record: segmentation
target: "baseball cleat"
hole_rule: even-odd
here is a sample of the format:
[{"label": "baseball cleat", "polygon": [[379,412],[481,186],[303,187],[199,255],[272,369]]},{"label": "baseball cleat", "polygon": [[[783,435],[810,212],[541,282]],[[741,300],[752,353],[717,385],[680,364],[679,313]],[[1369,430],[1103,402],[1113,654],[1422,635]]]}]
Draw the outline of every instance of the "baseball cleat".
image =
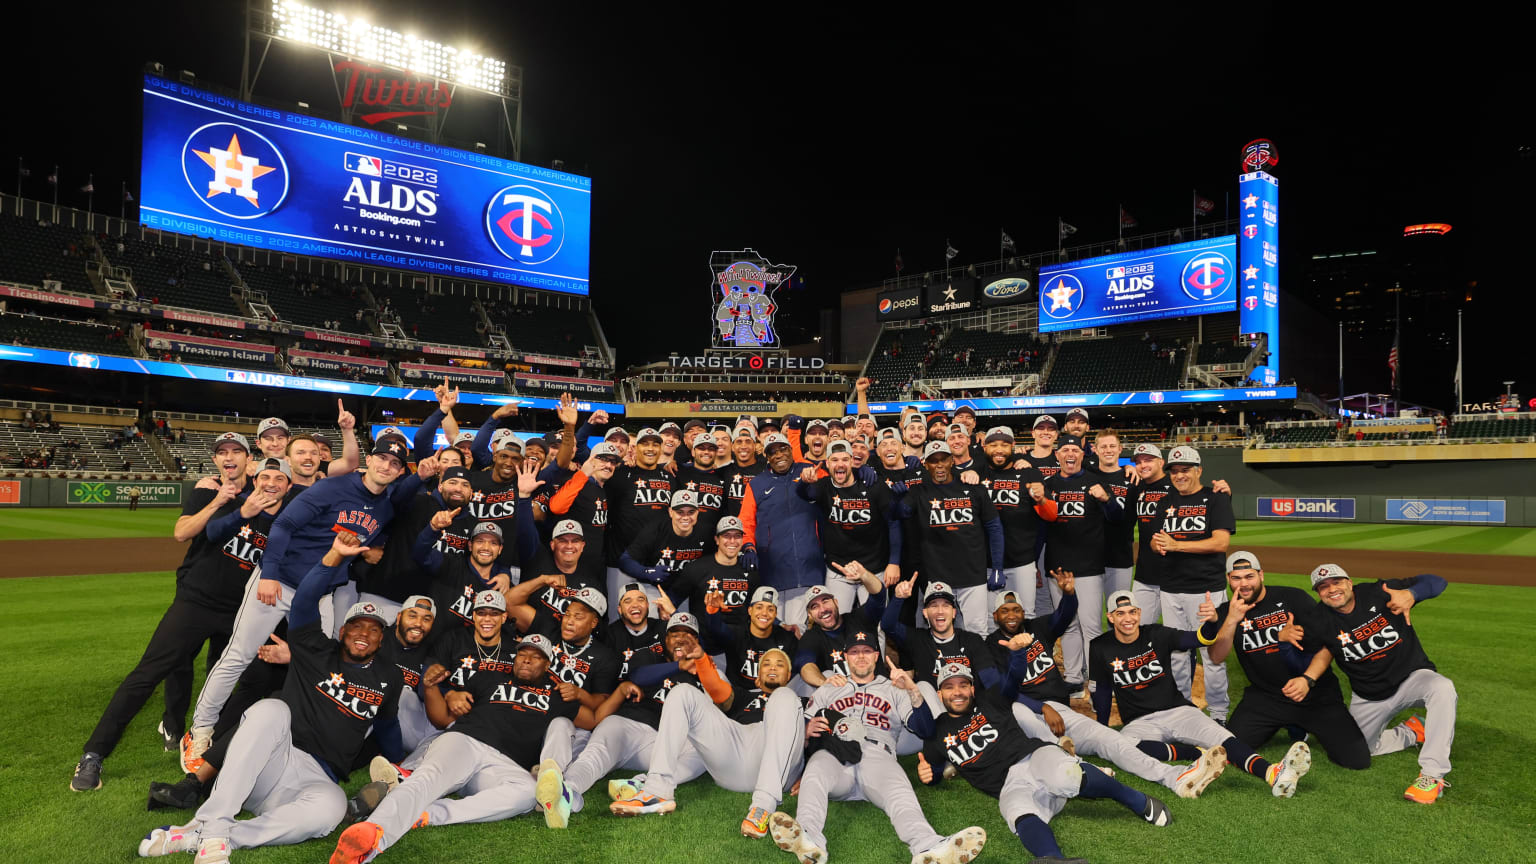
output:
[{"label": "baseball cleat", "polygon": [[191,731],[183,735],[179,746],[181,763],[184,773],[194,773],[204,764],[203,755],[211,747],[213,730],[211,727],[194,727]]},{"label": "baseball cleat", "polygon": [[1294,796],[1299,779],[1306,774],[1310,768],[1311,762],[1310,749],[1305,742],[1294,742],[1279,765],[1270,767],[1274,776],[1272,783],[1272,791],[1275,797],[1288,798]]},{"label": "baseball cleat", "polygon": [[1062,735],[1057,744],[1062,750],[1066,751],[1069,755],[1076,756],[1075,742],[1069,735]]},{"label": "baseball cleat", "polygon": [[183,852],[192,852],[198,848],[201,823],[195,820],[183,826],[163,826],[153,829],[138,846],[139,857],[158,857]]},{"label": "baseball cleat", "polygon": [[1227,764],[1225,747],[1218,745],[1209,749],[1202,749],[1200,758],[1178,776],[1173,789],[1180,798],[1197,798],[1207,786],[1222,774]]},{"label": "baseball cleat", "polygon": [[912,864],[967,864],[975,859],[980,853],[986,842],[987,836],[985,830],[979,827],[971,826],[947,837],[936,847],[913,856],[911,860]]},{"label": "baseball cleat", "polygon": [[347,806],[347,819],[350,824],[367,819],[383,800],[390,790],[386,783],[379,781],[373,781],[361,787],[355,795],[348,799]]},{"label": "baseball cleat", "polygon": [[357,823],[347,828],[338,839],[337,845],[329,860],[329,864],[362,864],[370,859],[377,851],[382,837],[382,828],[378,824],[366,821]]},{"label": "baseball cleat", "polygon": [[793,817],[780,811],[772,814],[769,820],[769,831],[776,845],[782,850],[795,855],[800,864],[825,864],[827,854],[825,850],[811,844],[805,839],[804,832]]},{"label": "baseball cleat", "polygon": [[430,816],[428,811],[423,811],[413,823],[411,827],[413,830],[427,827],[430,823]]},{"label": "baseball cleat", "polygon": [[1041,856],[1032,859],[1032,864],[1089,864],[1088,859],[1080,858],[1067,858],[1056,856]]},{"label": "baseball cleat", "polygon": [[1442,778],[1436,778],[1421,774],[1414,783],[1405,792],[1403,797],[1407,800],[1428,805],[1436,802],[1450,784]]},{"label": "baseball cleat", "polygon": [[1147,805],[1145,811],[1141,814],[1143,819],[1150,824],[1159,827],[1164,827],[1170,824],[1172,820],[1171,813],[1165,804],[1161,800],[1151,796],[1147,796]]},{"label": "baseball cleat", "polygon": [[178,809],[192,809],[197,807],[205,797],[208,787],[199,780],[195,774],[186,774],[183,779],[174,784],[159,782],[152,782],[149,787],[149,799],[162,805]]},{"label": "baseball cleat", "polygon": [[763,808],[753,806],[741,823],[741,832],[743,836],[756,839],[766,836],[768,831],[769,812]]},{"label": "baseball cleat", "polygon": [[639,778],[608,780],[608,793],[612,801],[623,801],[635,797],[640,791]]},{"label": "baseball cleat", "polygon": [[82,756],[74,770],[69,788],[73,791],[93,791],[101,788],[102,782],[100,777],[102,768],[102,757],[92,753],[87,753]]},{"label": "baseball cleat", "polygon": [[1409,717],[1402,725],[1412,731],[1415,737],[1415,743],[1419,745],[1423,744],[1425,740],[1425,729],[1422,719],[1416,715]]},{"label": "baseball cleat", "polygon": [[635,795],[627,799],[613,801],[610,806],[610,812],[619,816],[633,816],[647,814],[664,814],[669,813],[676,809],[676,800],[659,796],[642,790]]},{"label": "baseball cleat", "polygon": [[370,761],[369,768],[370,777],[372,781],[384,783],[390,792],[411,775],[410,771],[402,768],[382,756],[376,756]]},{"label": "baseball cleat", "polygon": [[163,747],[166,752],[174,752],[178,750],[179,741],[182,736],[179,734],[171,732],[167,729],[164,720],[157,725],[157,731],[161,739]]},{"label": "baseball cleat", "polygon": [[228,864],[230,848],[228,838],[204,838],[200,840],[194,860],[196,864]]},{"label": "baseball cleat", "polygon": [[563,772],[551,762],[542,770],[537,780],[536,791],[536,800],[544,816],[546,826],[552,829],[564,829],[568,827],[571,810],[571,795],[563,780]]}]

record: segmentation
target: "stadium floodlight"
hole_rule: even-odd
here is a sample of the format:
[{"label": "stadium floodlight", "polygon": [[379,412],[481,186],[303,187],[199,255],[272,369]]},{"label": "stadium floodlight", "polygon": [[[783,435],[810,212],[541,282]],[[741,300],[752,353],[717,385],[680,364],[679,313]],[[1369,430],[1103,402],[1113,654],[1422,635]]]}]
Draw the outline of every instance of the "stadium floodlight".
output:
[{"label": "stadium floodlight", "polygon": [[467,48],[450,46],[373,24],[363,18],[350,18],[344,14],[330,12],[292,0],[272,0],[270,36],[316,48],[505,96],[514,95],[508,90],[507,63],[485,56]]}]

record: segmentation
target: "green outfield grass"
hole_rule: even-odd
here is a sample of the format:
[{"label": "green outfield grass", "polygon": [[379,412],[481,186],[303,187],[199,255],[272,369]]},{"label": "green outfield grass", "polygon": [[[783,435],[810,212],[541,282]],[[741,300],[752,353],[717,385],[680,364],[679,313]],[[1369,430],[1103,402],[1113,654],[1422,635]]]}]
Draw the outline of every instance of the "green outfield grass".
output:
[{"label": "green outfield grass", "polygon": [[[1074,802],[1052,823],[1065,851],[1098,862],[1441,861],[1526,862],[1536,810],[1527,777],[1535,740],[1536,692],[1518,682],[1536,679],[1536,659],[1522,647],[1530,627],[1523,618],[1501,613],[1533,600],[1533,589],[1455,584],[1413,614],[1430,655],[1456,683],[1461,697],[1451,789],[1439,805],[1426,808],[1400,799],[1418,771],[1413,752],[1381,757],[1368,772],[1349,772],[1329,764],[1320,752],[1294,800],[1277,800],[1255,779],[1231,769],[1196,802],[1166,796],[1176,821],[1168,828],[1153,829],[1108,802]],[[149,828],[190,817],[182,811],[145,812],[147,782],[180,777],[174,754],[162,752],[154,729],[162,706],[157,693],[106,764],[102,791],[73,794],[67,783],[82,746],[116,684],[136,661],[173,591],[170,573],[0,580],[0,596],[9,614],[0,647],[12,670],[0,712],[0,811],[8,815],[0,834],[16,861],[119,862],[135,860],[136,843]],[[721,791],[705,778],[680,787],[676,814],[625,821],[607,814],[601,783],[567,832],[549,832],[536,814],[497,824],[452,826],[412,832],[381,860],[478,862],[524,860],[600,862],[719,861],[787,864],[791,859],[766,840],[746,840],[737,833],[749,796]],[[917,791],[931,823],[942,833],[979,823],[992,839],[981,861],[1027,861],[1028,857],[1003,824],[995,802],[958,781]],[[906,862],[909,857],[882,814],[866,803],[833,804],[829,821],[830,859],[835,862]],[[235,852],[239,862],[314,862],[327,860],[334,836],[296,846]],[[1164,790],[1121,772],[1130,785],[1161,796]],[[1262,752],[1277,759],[1285,748],[1274,742]],[[350,792],[368,778],[358,771],[346,786]],[[1298,577],[1271,576],[1276,583],[1301,584]],[[1234,691],[1245,684],[1233,664]]]},{"label": "green outfield grass", "polygon": [[1498,526],[1441,526],[1398,524],[1364,524],[1267,520],[1250,521],[1239,521],[1235,544],[1353,549],[1536,556],[1536,529]]},{"label": "green outfield grass", "polygon": [[177,507],[144,507],[132,512],[123,508],[26,508],[0,509],[0,540],[159,537],[169,536],[180,513]]}]

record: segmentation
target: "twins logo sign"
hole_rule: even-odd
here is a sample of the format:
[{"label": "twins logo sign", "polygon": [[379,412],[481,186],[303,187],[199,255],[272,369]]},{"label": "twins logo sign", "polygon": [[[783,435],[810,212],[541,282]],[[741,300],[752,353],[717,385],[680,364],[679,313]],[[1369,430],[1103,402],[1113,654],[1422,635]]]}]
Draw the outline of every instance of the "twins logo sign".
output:
[{"label": "twins logo sign", "polygon": [[269,214],[279,207],[288,194],[289,170],[282,154],[269,139],[247,127],[219,121],[199,127],[185,141],[182,152],[183,174],[188,184],[207,207],[224,216],[245,220],[255,219]]},{"label": "twins logo sign", "polygon": [[506,257],[523,264],[539,264],[550,260],[558,254],[564,242],[564,218],[557,204],[543,191],[529,185],[515,185],[502,188],[492,195],[486,209],[486,230],[493,245]]},{"label": "twins logo sign", "polygon": [[1184,268],[1181,280],[1184,292],[1191,298],[1197,300],[1210,300],[1221,297],[1226,291],[1236,270],[1230,259],[1223,253],[1216,251],[1209,251],[1188,261]]}]

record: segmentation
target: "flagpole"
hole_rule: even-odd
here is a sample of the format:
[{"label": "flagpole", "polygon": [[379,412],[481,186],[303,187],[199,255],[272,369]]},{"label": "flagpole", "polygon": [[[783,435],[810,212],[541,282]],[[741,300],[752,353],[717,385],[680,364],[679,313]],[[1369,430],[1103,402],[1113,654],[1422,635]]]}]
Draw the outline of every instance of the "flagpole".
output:
[{"label": "flagpole", "polygon": [[1397,352],[1397,364],[1393,371],[1393,396],[1394,406],[1400,413],[1401,383],[1402,374],[1400,370],[1402,365],[1400,336],[1401,324],[1401,289],[1400,282],[1395,285],[1396,290],[1395,297],[1394,348]]},{"label": "flagpole", "polygon": [[1343,418],[1344,404],[1344,325],[1342,319],[1338,326],[1338,387],[1339,417]]},{"label": "flagpole", "polygon": [[94,186],[93,181],[94,175],[93,174],[88,174],[87,193],[88,197],[87,204],[87,210],[89,213],[92,209],[94,191]]},{"label": "flagpole", "polygon": [[1198,215],[1198,191],[1192,187],[1192,227],[1191,238],[1197,237]]},{"label": "flagpole", "polygon": [[16,193],[18,198],[22,198],[22,184],[24,165],[23,157],[18,157],[17,182],[17,191]]},{"label": "flagpole", "polygon": [[1123,203],[1119,203],[1117,206],[1119,212],[1117,214],[1117,240],[1123,240],[1124,214]]},{"label": "flagpole", "polygon": [[55,165],[52,176],[53,196],[52,204],[56,212],[59,181],[59,166]]},{"label": "flagpole", "polygon": [[126,215],[126,201],[127,197],[126,186],[126,181],[122,181],[120,191],[120,221],[125,221]]},{"label": "flagpole", "polygon": [[1455,380],[1456,388],[1456,405],[1452,415],[1460,412],[1463,401],[1462,328],[1462,310],[1458,310],[1458,355]]}]

